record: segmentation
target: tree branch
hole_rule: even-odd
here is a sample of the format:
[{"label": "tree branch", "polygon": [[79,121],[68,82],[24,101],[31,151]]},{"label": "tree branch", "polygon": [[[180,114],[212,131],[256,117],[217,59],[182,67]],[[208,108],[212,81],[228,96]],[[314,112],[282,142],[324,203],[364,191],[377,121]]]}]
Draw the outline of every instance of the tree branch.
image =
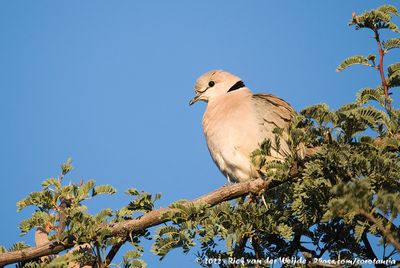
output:
[{"label": "tree branch", "polygon": [[372,215],[366,211],[362,209],[360,210],[360,214],[364,216],[366,218],[371,222],[377,226],[378,230],[382,232],[382,236],[383,234],[387,239],[396,249],[396,250],[400,252],[400,244],[398,240],[391,234],[390,229],[391,222],[388,222],[388,226],[386,227]]},{"label": "tree branch", "polygon": [[[193,205],[206,204],[214,206],[225,201],[231,200],[251,194],[257,194],[264,190],[270,190],[282,184],[292,180],[299,176],[297,169],[291,169],[288,180],[282,181],[265,180],[261,179],[252,180],[247,182],[237,183],[222,187],[212,192],[208,193],[193,200],[187,201],[185,205]],[[0,254],[0,267],[9,264],[29,261],[40,257],[52,255],[74,247],[76,244],[72,243],[73,239],[69,239],[66,241],[60,241],[54,240],[37,246],[24,249]],[[104,227],[111,231],[111,237],[117,237],[126,238],[132,233],[139,232],[155,226],[159,225],[168,221],[162,217],[164,213],[177,210],[172,208],[161,208],[149,212],[135,219],[129,220],[108,225],[100,228],[99,233]],[[320,150],[320,146],[313,148],[307,148],[306,157],[302,162],[307,162],[311,156],[316,154]],[[111,261],[120,246],[116,246],[110,250],[109,254],[106,258],[106,262]],[[394,245],[396,249],[400,251],[400,245],[390,233],[387,236],[388,240]],[[376,219],[371,215],[366,212],[365,216],[376,224]],[[383,233],[386,228],[378,226]],[[375,222],[371,219],[369,217],[373,218]]]},{"label": "tree branch", "polygon": [[[364,231],[362,235],[362,240],[365,246],[365,250],[364,251],[369,259],[373,260],[374,259],[378,259],[376,255],[371,246],[367,236],[367,233]],[[383,264],[375,264],[375,267],[379,268],[383,268],[387,266]]]},{"label": "tree branch", "polygon": [[251,243],[253,247],[253,251],[254,249],[256,259],[264,259],[264,254],[262,248],[261,249],[258,239],[259,241],[258,237],[252,237],[251,239]]},{"label": "tree branch", "polygon": [[108,267],[111,263],[113,259],[118,252],[121,247],[126,241],[127,240],[122,240],[124,241],[118,242],[118,243],[113,245],[111,249],[107,255],[105,261],[105,267]]},{"label": "tree branch", "polygon": [[59,217],[59,223],[57,227],[56,228],[56,239],[60,241],[62,233],[64,232],[66,225],[66,223],[67,217],[65,213],[65,209],[71,206],[71,200],[65,198],[61,198],[60,200],[61,204],[60,204],[58,213]]},{"label": "tree branch", "polygon": [[[196,205],[205,203],[214,206],[225,201],[248,195],[250,193],[256,194],[265,189],[271,189],[283,183],[283,181],[278,182],[266,181],[262,179],[257,179],[251,181],[224,186],[212,192],[187,202],[187,206],[192,204]],[[161,209],[151,211],[136,219],[120,222],[107,226],[111,231],[111,235],[115,237],[125,237],[132,233],[144,230],[151,227],[161,224],[168,221],[162,217],[163,213],[176,210],[171,208],[159,208]],[[51,241],[49,242],[38,246],[16,251],[4,253],[0,254],[0,267],[9,264],[24,261],[28,261],[40,257],[58,253],[67,249],[71,248],[75,245],[70,242],[63,243],[55,241]],[[292,174],[291,178],[294,177],[298,174]]]},{"label": "tree branch", "polygon": [[381,44],[380,36],[378,30],[379,29],[374,29],[375,39],[377,43],[379,55],[379,63],[377,67],[379,71],[381,79],[382,86],[384,90],[385,102],[385,106],[390,116],[391,108],[391,104],[389,100],[389,91],[387,82],[385,77],[385,73],[383,67],[384,56],[385,54]]}]

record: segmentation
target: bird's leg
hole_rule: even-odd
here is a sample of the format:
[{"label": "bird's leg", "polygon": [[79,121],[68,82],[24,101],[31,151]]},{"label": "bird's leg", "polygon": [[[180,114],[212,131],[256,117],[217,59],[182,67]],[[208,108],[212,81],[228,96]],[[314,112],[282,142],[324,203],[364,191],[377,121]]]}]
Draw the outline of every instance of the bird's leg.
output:
[{"label": "bird's leg", "polygon": [[231,179],[228,174],[227,176],[226,174],[229,185],[230,184],[234,183],[233,179],[232,181]]},{"label": "bird's leg", "polygon": [[[261,189],[257,194],[257,196],[261,196],[261,199],[265,207],[267,208],[267,206],[264,195],[265,193],[265,189]],[[258,169],[258,173],[261,179],[263,179],[265,181],[267,180],[267,176],[262,172],[259,170]]]},{"label": "bird's leg", "polygon": [[233,184],[234,183],[236,182],[232,180],[229,176],[230,175],[226,175],[227,180],[227,184],[226,182],[222,187],[225,187]]}]

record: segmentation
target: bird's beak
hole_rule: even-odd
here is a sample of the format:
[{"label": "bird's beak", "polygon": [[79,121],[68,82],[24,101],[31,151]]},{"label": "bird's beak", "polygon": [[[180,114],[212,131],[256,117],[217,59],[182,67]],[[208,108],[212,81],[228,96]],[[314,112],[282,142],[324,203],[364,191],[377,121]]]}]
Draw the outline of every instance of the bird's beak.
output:
[{"label": "bird's beak", "polygon": [[189,104],[190,106],[197,102],[200,98],[201,96],[201,94],[196,95],[193,99],[190,100]]}]

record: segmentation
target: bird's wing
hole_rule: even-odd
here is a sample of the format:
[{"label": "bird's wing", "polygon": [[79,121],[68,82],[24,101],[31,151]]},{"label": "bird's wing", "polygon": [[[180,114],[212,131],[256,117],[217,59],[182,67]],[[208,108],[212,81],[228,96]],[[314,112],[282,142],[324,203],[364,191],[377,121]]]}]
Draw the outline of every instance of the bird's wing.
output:
[{"label": "bird's wing", "polygon": [[[269,94],[254,94],[253,99],[255,110],[257,114],[258,119],[261,126],[261,135],[266,139],[273,141],[275,134],[272,133],[275,128],[285,129],[286,130],[295,113],[294,109],[285,101],[273,95]],[[287,145],[286,140],[288,139],[288,135],[287,131],[283,131],[280,146],[279,152],[271,151],[272,157],[278,159],[286,156],[290,154],[289,146]]]},{"label": "bird's wing", "polygon": [[256,110],[260,118],[264,121],[260,123],[267,124],[272,124],[276,127],[281,128],[286,128],[294,116],[295,112],[291,105],[282,99],[270,94],[254,94],[253,99]]}]

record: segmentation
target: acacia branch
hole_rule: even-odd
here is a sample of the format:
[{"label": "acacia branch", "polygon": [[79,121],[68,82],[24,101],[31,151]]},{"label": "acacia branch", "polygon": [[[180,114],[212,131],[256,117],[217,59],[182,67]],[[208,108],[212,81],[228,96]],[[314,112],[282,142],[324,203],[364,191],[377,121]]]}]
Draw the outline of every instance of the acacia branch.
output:
[{"label": "acacia branch", "polygon": [[[210,193],[204,195],[186,203],[187,206],[192,205],[207,204],[211,206],[214,206],[222,202],[245,196],[251,193],[256,194],[265,189],[271,189],[283,183],[284,182],[273,182],[270,180],[257,179],[248,182],[238,183],[222,187]],[[114,237],[125,237],[132,233],[138,232],[169,221],[161,216],[167,212],[172,212],[176,210],[172,208],[161,208],[149,212],[138,218],[108,225],[106,228],[111,231],[111,235]],[[76,246],[71,242],[66,242],[50,241],[45,244],[16,251],[4,253],[0,254],[0,267],[8,264],[27,261],[41,257],[58,253]]]},{"label": "acacia branch", "polygon": [[382,236],[383,234],[389,242],[393,245],[396,250],[400,252],[400,245],[399,240],[394,237],[391,233],[390,228],[391,222],[388,222],[387,228],[371,214],[366,211],[362,209],[360,209],[359,213],[366,218],[375,225],[377,226],[378,230],[382,232]]},{"label": "acacia branch", "polygon": [[379,71],[381,79],[382,86],[384,90],[385,102],[385,107],[389,113],[390,116],[391,107],[391,104],[389,100],[389,91],[388,84],[385,77],[385,73],[383,68],[383,64],[384,58],[385,53],[382,47],[382,46],[378,29],[373,29],[375,35],[375,39],[377,43],[379,55],[379,63],[377,67]]},{"label": "acacia branch", "polygon": [[[260,178],[246,182],[237,183],[222,187],[212,192],[211,192],[192,200],[182,204],[188,206],[194,205],[207,204],[211,207],[223,202],[252,194],[258,194],[263,191],[272,189],[282,184],[292,180],[298,177],[298,170],[295,168],[290,170],[289,179],[282,181],[264,180]],[[171,208],[161,208],[149,212],[137,218],[104,226],[99,229],[98,233],[105,229],[112,232],[109,236],[125,238],[130,235],[164,223],[170,220],[163,218],[164,213],[177,211],[177,209]],[[10,264],[20,262],[25,262],[45,256],[54,255],[76,246],[73,242],[73,238],[66,241],[62,241],[53,240],[37,246],[15,251],[2,253],[0,255],[0,267]],[[307,148],[306,157],[302,162],[307,162],[311,156],[315,155],[321,148],[317,147],[314,148]],[[111,254],[106,258],[106,264],[111,261],[115,254],[119,250],[119,245],[110,251]],[[388,238],[396,248],[400,251],[400,244],[388,233]],[[377,138],[377,143],[380,143]]]},{"label": "acacia branch", "polygon": [[[374,259],[378,259],[378,258],[373,250],[373,249],[368,239],[367,235],[368,234],[364,231],[361,238],[364,244],[365,248],[364,252],[365,252],[368,258],[372,260]],[[375,264],[375,267],[379,268],[383,268],[387,266],[383,264]]]},{"label": "acacia branch", "polygon": [[113,259],[118,252],[121,247],[126,241],[127,240],[124,240],[112,246],[111,250],[109,252],[106,257],[105,262],[105,267],[108,267],[111,263]]}]

